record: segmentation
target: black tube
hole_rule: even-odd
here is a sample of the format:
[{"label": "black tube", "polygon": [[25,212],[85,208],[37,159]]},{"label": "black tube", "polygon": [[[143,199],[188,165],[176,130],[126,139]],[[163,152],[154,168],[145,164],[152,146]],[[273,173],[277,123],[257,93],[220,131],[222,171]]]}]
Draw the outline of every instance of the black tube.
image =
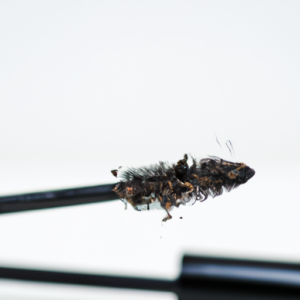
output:
[{"label": "black tube", "polygon": [[[182,265],[182,270],[178,282],[180,295],[182,293],[186,295],[193,291],[193,295],[209,295],[208,299],[269,299],[275,300],[300,299],[300,266],[297,264],[277,262],[261,261],[255,261],[243,259],[235,259],[212,257],[187,256],[183,256]],[[185,297],[185,299],[197,299],[192,296],[190,297]]]}]

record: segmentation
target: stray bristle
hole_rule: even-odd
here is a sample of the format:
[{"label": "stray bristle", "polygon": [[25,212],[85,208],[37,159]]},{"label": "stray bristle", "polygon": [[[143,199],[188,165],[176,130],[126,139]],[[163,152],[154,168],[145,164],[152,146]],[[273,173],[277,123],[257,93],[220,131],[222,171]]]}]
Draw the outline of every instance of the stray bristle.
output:
[{"label": "stray bristle", "polygon": [[112,170],[111,173],[116,177],[118,177],[118,170]]}]

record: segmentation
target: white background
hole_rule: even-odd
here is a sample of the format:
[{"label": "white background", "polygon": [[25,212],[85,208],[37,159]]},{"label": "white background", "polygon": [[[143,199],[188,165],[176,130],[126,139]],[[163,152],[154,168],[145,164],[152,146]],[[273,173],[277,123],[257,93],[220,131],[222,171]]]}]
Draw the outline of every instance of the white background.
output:
[{"label": "white background", "polygon": [[[244,186],[220,197],[172,211],[173,219],[162,226],[163,211],[138,213],[131,208],[126,211],[120,201],[6,215],[0,215],[0,265],[6,265],[86,272],[169,278],[176,278],[180,269],[180,260],[183,253],[289,261],[300,261],[299,223],[300,205],[299,192],[299,153],[300,5],[299,1],[59,1],[2,1],[0,5],[0,190],[1,195],[61,188],[67,188],[115,182],[109,170],[122,166],[137,166],[164,160],[175,162],[186,153],[202,158],[208,155],[216,155],[232,160],[224,144],[227,139],[232,141],[237,161],[244,162],[255,169],[256,175]],[[222,150],[215,141],[215,134],[220,139]]]}]

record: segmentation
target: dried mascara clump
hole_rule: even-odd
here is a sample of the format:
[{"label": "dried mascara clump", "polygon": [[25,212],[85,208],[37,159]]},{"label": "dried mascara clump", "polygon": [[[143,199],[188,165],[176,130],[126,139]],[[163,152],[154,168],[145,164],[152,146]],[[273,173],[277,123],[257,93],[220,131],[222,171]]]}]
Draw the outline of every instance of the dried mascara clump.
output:
[{"label": "dried mascara clump", "polygon": [[[188,156],[185,154],[183,159],[172,165],[164,162],[159,162],[159,164],[137,168],[130,168],[121,173],[121,180],[113,189],[125,204],[130,203],[137,211],[147,210],[155,208],[165,209],[168,215],[162,220],[165,221],[172,218],[169,212],[173,207],[178,207],[191,201],[205,201],[209,196],[214,197],[222,194],[223,190],[230,191],[240,185],[245,183],[254,176],[255,171],[243,163],[238,163],[227,161],[217,157],[211,157],[202,159],[198,162],[192,157],[193,163],[190,167],[187,162]],[[111,170],[114,176],[118,177],[118,170]]]}]

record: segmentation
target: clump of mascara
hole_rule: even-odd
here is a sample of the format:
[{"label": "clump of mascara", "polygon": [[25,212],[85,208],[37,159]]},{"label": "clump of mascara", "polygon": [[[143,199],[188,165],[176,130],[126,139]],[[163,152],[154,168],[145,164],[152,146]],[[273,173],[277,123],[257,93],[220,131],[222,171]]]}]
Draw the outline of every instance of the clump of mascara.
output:
[{"label": "clump of mascara", "polygon": [[187,162],[188,158],[186,153],[183,159],[172,165],[164,162],[157,164],[144,167],[127,169],[119,175],[117,170],[111,170],[113,175],[122,179],[113,189],[125,204],[129,203],[138,211],[160,208],[166,210],[167,215],[162,221],[166,221],[172,218],[169,212],[172,208],[191,202],[202,201],[206,200],[209,196],[214,197],[222,194],[223,190],[230,191],[240,185],[245,183],[254,176],[255,171],[243,163],[238,163],[227,161],[217,157],[210,157],[197,161],[192,157],[193,164],[190,167]]}]

